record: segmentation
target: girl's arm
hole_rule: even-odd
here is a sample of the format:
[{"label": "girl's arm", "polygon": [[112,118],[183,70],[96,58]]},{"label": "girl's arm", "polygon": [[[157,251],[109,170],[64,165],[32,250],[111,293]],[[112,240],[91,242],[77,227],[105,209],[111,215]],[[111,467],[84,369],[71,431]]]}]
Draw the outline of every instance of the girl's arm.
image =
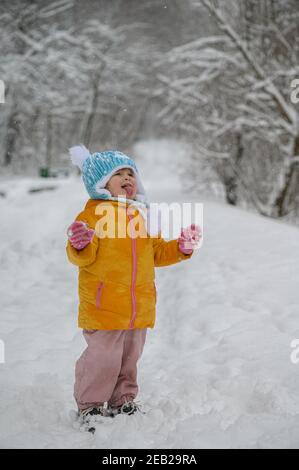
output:
[{"label": "girl's arm", "polygon": [[98,236],[94,235],[92,240],[86,247],[81,250],[76,250],[71,244],[69,240],[68,240],[66,248],[67,255],[70,262],[75,265],[80,267],[84,267],[94,262],[95,261],[98,245]]},{"label": "girl's arm", "polygon": [[[73,247],[69,239],[66,248],[67,256],[70,262],[75,265],[79,267],[83,267],[87,266],[91,264],[95,261],[98,248],[98,242],[99,240],[95,233],[92,238],[90,243],[84,248],[79,250]],[[82,213],[77,216],[76,221],[83,221],[88,223],[86,216]]]},{"label": "girl's arm", "polygon": [[169,265],[177,263],[183,260],[191,258],[193,252],[189,254],[185,254],[180,251],[179,246],[179,242],[177,239],[166,241],[162,238],[159,233],[158,237],[152,238],[153,242],[154,258],[154,264],[156,267],[160,267]]}]

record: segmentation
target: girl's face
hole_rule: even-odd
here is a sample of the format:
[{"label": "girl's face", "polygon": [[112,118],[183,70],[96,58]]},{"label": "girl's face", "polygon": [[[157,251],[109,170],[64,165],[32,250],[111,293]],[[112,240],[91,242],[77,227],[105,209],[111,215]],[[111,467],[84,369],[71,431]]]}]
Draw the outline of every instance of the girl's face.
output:
[{"label": "girl's face", "polygon": [[105,188],[110,191],[112,196],[116,197],[120,195],[125,196],[130,199],[134,199],[136,195],[137,191],[137,182],[133,170],[129,168],[124,168],[117,171],[110,179],[106,185]]}]

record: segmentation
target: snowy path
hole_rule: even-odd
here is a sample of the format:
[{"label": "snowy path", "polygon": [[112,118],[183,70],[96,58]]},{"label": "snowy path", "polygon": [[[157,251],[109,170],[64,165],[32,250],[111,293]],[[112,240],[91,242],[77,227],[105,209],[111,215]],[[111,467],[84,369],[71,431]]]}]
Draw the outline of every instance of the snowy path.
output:
[{"label": "snowy path", "polygon": [[[6,362],[0,366],[0,448],[128,448],[299,447],[299,366],[290,362],[291,340],[299,337],[298,316],[299,301],[298,284],[299,242],[298,229],[223,205],[204,200],[204,245],[190,261],[156,270],[158,297],[156,328],[149,331],[143,355],[139,365],[140,400],[147,414],[106,420],[98,426],[95,435],[80,432],[72,427],[69,411],[75,408],[72,396],[74,365],[85,344],[77,327],[76,269],[67,262],[65,254],[65,229],[84,204],[86,194],[79,180],[58,181],[56,190],[27,195],[25,189],[33,183],[26,180],[16,183],[17,191],[0,200],[0,210],[5,222],[1,231],[0,339],[5,342]],[[158,176],[147,171],[149,166],[143,168],[149,179],[144,183],[155,201],[190,201],[189,195],[174,190],[175,180],[168,179],[163,194],[153,183]],[[156,155],[155,148],[147,149]]]}]

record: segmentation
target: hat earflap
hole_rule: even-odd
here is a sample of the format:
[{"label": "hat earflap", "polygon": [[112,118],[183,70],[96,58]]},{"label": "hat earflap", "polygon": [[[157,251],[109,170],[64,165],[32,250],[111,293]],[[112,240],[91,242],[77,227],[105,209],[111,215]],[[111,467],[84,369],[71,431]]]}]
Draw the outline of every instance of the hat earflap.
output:
[{"label": "hat earflap", "polygon": [[101,188],[101,183],[97,183],[95,187],[95,191],[102,197],[105,199],[107,199],[111,197],[112,196],[110,191],[102,187]]}]

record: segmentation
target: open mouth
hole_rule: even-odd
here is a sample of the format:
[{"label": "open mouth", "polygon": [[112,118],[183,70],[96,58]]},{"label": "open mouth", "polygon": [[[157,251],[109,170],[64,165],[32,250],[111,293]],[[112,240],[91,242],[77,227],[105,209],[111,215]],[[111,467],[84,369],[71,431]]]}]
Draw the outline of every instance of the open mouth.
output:
[{"label": "open mouth", "polygon": [[133,186],[130,184],[128,183],[121,186],[122,189],[125,189],[126,192],[130,197],[133,193]]}]

